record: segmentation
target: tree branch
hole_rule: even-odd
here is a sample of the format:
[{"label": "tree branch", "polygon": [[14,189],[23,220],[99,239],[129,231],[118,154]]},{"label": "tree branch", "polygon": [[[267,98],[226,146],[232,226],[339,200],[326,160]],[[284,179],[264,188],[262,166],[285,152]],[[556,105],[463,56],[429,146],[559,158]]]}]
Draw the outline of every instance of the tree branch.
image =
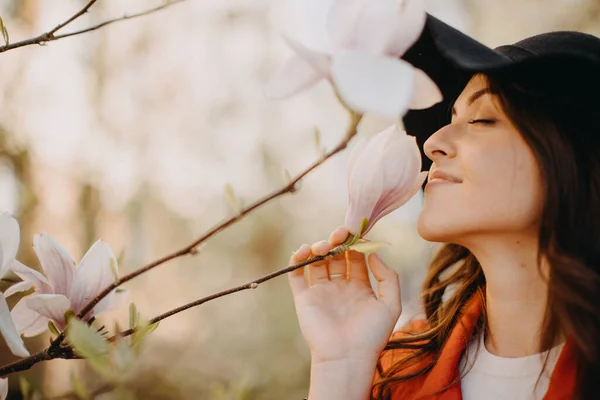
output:
[{"label": "tree branch", "polygon": [[81,358],[74,353],[72,348],[63,345],[59,343],[55,344],[53,341],[49,347],[41,351],[23,359],[18,360],[12,363],[6,365],[0,368],[0,377],[3,377],[9,374],[30,369],[34,365],[40,362],[58,358],[69,359],[76,359]]},{"label": "tree branch", "polygon": [[345,149],[350,141],[354,136],[361,116],[351,112],[351,122],[346,135],[342,141],[333,149],[293,179],[284,187],[268,195],[246,208],[241,210],[239,214],[219,224],[211,229],[198,239],[187,246],[175,252],[145,266],[120,278],[118,282],[112,284],[100,293],[85,306],[78,314],[78,318],[81,318],[87,314],[105,297],[122,284],[133,279],[142,274],[158,266],[176,258],[195,253],[196,247],[210,238],[217,233],[228,227],[259,207],[284,194],[296,191],[295,185],[303,178],[312,171],[334,155]]},{"label": "tree branch", "polygon": [[[342,141],[333,149],[298,175],[282,188],[270,194],[244,209],[237,215],[214,227],[198,239],[182,249],[164,257],[120,278],[118,283],[113,283],[87,304],[76,317],[81,318],[90,311],[105,297],[120,285],[158,266],[176,258],[189,254],[195,254],[197,246],[242,218],[249,213],[270,201],[286,193],[294,192],[299,181],[334,155],[345,149],[351,139],[356,135],[357,126],[363,116],[350,112],[350,124]],[[0,368],[0,378],[14,372],[26,370],[39,362],[60,358],[77,358],[70,347],[61,345],[66,336],[64,330],[51,343],[49,347],[41,352],[7,365]],[[258,284],[316,261],[322,260],[334,251],[333,249],[328,255],[316,257],[298,264],[281,269],[249,283],[208,296],[155,317],[149,322],[154,323],[211,300],[246,289],[255,288]],[[129,335],[134,331],[125,331]],[[113,336],[108,340],[114,340]]]},{"label": "tree branch", "polygon": [[[324,260],[330,256],[337,254],[337,247],[326,254],[327,255],[313,257],[300,263],[283,268],[252,281],[223,291],[207,296],[169,311],[153,318],[149,320],[150,325],[179,313],[218,298],[241,291],[249,289],[256,289],[259,284],[272,279],[276,277],[295,270],[315,262]],[[122,332],[120,335],[124,337],[128,336],[134,333],[136,329],[129,329]],[[112,342],[116,340],[115,335],[107,339]]]},{"label": "tree branch", "polygon": [[85,7],[66,21],[58,25],[53,29],[36,37],[13,43],[10,43],[4,46],[0,46],[0,53],[10,50],[35,44],[42,45],[48,42],[54,41],[65,38],[78,35],[99,29],[105,26],[118,22],[139,17],[145,16],[169,7],[186,0],[171,0],[164,4],[138,13],[131,14],[105,21],[91,27],[76,31],[63,34],[55,34],[60,30],[89,11],[89,8],[93,6],[98,0],[90,0]]}]

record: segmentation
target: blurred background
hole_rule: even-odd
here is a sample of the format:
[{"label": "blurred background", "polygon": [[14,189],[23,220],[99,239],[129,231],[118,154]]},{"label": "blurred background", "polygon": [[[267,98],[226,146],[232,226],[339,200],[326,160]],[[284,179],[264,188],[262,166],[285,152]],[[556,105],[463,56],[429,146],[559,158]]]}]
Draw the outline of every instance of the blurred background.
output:
[{"label": "blurred background", "polygon": [[[296,175],[320,156],[313,137],[316,126],[321,131],[323,148],[330,149],[342,138],[348,120],[326,83],[283,102],[269,102],[262,96],[265,83],[290,54],[280,37],[280,27],[294,23],[294,12],[281,0],[189,0],[154,14],[114,25],[84,35],[0,54],[0,209],[13,213],[21,224],[21,262],[39,268],[31,247],[33,235],[45,230],[65,246],[77,261],[97,238],[104,238],[121,258],[122,275],[186,245],[232,213],[223,192],[229,182],[244,206],[285,184],[284,169]],[[257,290],[240,292],[164,320],[148,341],[138,363],[127,375],[127,397],[145,399],[301,399],[308,393],[309,353],[300,335],[285,275],[262,285]],[[343,222],[347,201],[345,168],[348,152],[337,155],[305,179],[297,193],[278,198],[207,242],[198,255],[175,260],[125,285],[141,313],[148,318],[201,297],[250,280],[285,266],[292,251],[302,244],[324,239]],[[578,30],[600,35],[600,0],[428,0],[427,11],[492,47],[550,30]],[[401,275],[405,310],[402,319],[409,319],[419,312],[418,293],[427,265],[436,247],[423,241],[416,233],[415,222],[421,199],[420,193],[409,204],[380,222],[369,238],[393,243],[381,253]],[[0,0],[0,12],[13,42],[38,35],[70,17],[87,2],[82,0]],[[19,374],[48,398],[69,398],[71,374],[79,376],[90,392],[103,386],[102,380],[81,361],[54,360]],[[101,0],[65,32],[161,4],[150,0]],[[114,319],[127,326],[126,303],[121,310],[101,318],[110,327]],[[49,338],[43,335],[26,341],[31,352],[44,348]],[[371,120],[361,126],[361,135],[369,135],[382,128],[381,121]],[[18,375],[11,375],[11,399],[20,399]],[[15,359],[0,340],[0,360],[3,364]],[[117,398],[115,393],[104,393],[98,399]]]}]

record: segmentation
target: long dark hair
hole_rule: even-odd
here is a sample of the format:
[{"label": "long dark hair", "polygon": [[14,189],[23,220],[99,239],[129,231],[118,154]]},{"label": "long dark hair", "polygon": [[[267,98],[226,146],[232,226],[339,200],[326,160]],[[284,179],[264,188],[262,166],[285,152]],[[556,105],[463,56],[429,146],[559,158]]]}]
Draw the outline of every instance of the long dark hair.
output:
[{"label": "long dark hair", "polygon": [[[504,112],[516,127],[533,152],[541,172],[544,196],[539,235],[538,264],[543,260],[549,264],[547,304],[541,331],[539,352],[552,348],[562,334],[573,339],[577,368],[574,398],[580,400],[597,399],[600,392],[600,100],[600,81],[596,66],[570,60],[547,60],[543,62],[533,62],[516,69],[485,74],[491,92],[496,96]],[[389,342],[384,352],[404,350],[407,356],[384,372],[378,364],[379,381],[374,385],[373,398],[380,400],[391,400],[390,390],[393,386],[429,372],[436,363],[436,357],[446,342],[467,300],[474,295],[484,296],[485,277],[479,263],[468,249],[454,244],[446,244],[432,262],[424,284],[422,294],[428,326],[427,330],[414,336],[406,336]],[[476,328],[476,332],[486,328],[485,312]],[[407,368],[421,365],[416,371],[406,372]]]}]

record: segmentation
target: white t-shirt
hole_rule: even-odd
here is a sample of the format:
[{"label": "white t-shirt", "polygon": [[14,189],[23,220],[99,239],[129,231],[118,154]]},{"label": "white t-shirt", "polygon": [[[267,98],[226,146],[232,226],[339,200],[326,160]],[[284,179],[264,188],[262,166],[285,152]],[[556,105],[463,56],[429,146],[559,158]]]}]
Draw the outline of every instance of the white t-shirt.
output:
[{"label": "white t-shirt", "polygon": [[[460,365],[462,394],[463,400],[538,400],[543,398],[548,388],[550,377],[564,344],[559,345],[544,353],[524,357],[514,358],[499,357],[488,352],[484,344],[483,335],[479,335],[469,343],[467,350],[463,355]],[[550,352],[545,370],[536,387],[535,385],[543,365],[544,355]],[[462,374],[468,370],[467,375]],[[476,347],[479,341],[479,348]]]}]

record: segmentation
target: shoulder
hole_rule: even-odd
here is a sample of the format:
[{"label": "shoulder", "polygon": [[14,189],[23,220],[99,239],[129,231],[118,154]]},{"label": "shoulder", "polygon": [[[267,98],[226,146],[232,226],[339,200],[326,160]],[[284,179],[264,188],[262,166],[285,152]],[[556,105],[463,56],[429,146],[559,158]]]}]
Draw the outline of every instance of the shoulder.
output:
[{"label": "shoulder", "polygon": [[[429,326],[426,320],[413,320],[398,330],[393,333],[388,342],[393,342],[396,340],[406,338],[423,332],[427,330]],[[395,364],[412,354],[413,351],[408,349],[391,349],[385,351],[382,355],[381,359],[383,370],[386,371]]]}]

